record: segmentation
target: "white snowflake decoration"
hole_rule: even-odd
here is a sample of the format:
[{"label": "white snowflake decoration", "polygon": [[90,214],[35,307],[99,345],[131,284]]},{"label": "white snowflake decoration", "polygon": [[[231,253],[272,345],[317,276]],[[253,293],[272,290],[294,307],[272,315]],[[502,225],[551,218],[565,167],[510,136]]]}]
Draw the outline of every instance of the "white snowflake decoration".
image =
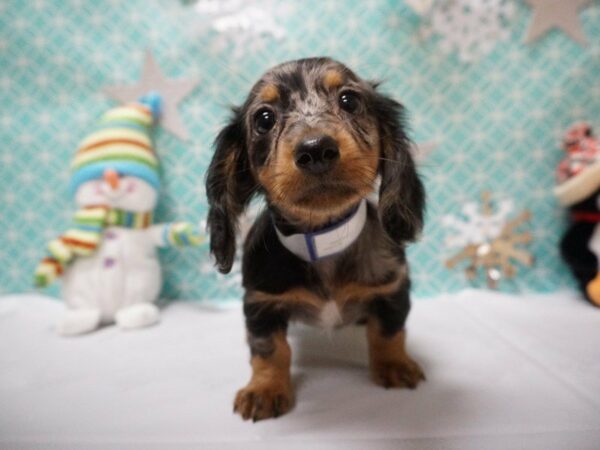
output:
[{"label": "white snowflake decoration", "polygon": [[508,216],[513,210],[513,204],[511,200],[501,200],[498,205],[498,211],[487,215],[482,211],[480,211],[480,205],[475,202],[469,202],[464,204],[461,211],[464,217],[462,218],[452,215],[447,215],[442,218],[442,224],[446,227],[453,229],[455,234],[447,236],[445,243],[450,248],[462,247],[473,244],[478,245],[497,238],[500,234]]},{"label": "white snowflake decoration", "polygon": [[490,193],[482,194],[483,206],[481,207],[476,203],[468,203],[463,206],[462,211],[463,218],[450,215],[442,217],[442,224],[451,229],[455,233],[447,237],[446,242],[447,247],[460,247],[459,251],[446,260],[446,267],[452,269],[458,265],[467,262],[465,269],[466,276],[470,280],[474,280],[481,271],[485,274],[487,283],[490,288],[495,288],[502,277],[511,278],[515,276],[517,272],[515,261],[527,266],[533,265],[533,256],[525,249],[518,245],[530,243],[532,236],[530,232],[518,232],[516,229],[531,218],[529,211],[522,211],[516,218],[508,219],[514,207],[509,199],[498,203],[495,213],[492,207]]},{"label": "white snowflake decoration", "polygon": [[[515,8],[513,0],[437,0],[430,4],[417,6],[411,5],[416,12],[426,18],[426,22],[421,29],[422,37],[427,38],[434,34],[440,36],[439,46],[446,54],[457,50],[459,59],[464,62],[471,62],[490,52],[498,41],[508,39],[509,35],[508,23],[515,13]],[[422,2],[412,0],[408,3],[422,4]]]},{"label": "white snowflake decoration", "polygon": [[276,5],[273,0],[264,0],[260,1],[250,0],[197,0],[193,7],[199,13],[205,24],[211,29],[218,32],[220,37],[213,43],[217,48],[222,49],[229,43],[233,43],[233,52],[232,57],[238,59],[243,56],[246,52],[260,50],[265,46],[266,39],[271,38],[279,41],[285,37],[285,29],[276,22],[275,10],[280,14],[287,10],[280,5]]}]

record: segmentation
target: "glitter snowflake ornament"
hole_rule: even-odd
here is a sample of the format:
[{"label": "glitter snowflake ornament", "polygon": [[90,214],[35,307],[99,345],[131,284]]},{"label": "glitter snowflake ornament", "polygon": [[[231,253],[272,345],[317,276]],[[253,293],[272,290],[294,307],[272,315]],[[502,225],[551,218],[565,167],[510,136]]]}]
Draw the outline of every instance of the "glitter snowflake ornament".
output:
[{"label": "glitter snowflake ornament", "polygon": [[[515,14],[514,0],[436,0],[429,5],[421,6],[416,8],[411,5],[415,11],[425,19],[425,23],[421,28],[420,33],[423,38],[428,38],[433,35],[439,36],[439,46],[446,54],[457,50],[459,59],[464,62],[471,62],[491,52],[498,40],[507,40],[510,33],[508,27],[509,22]],[[412,4],[416,0],[411,0]]]},{"label": "glitter snowflake ornament", "polygon": [[229,43],[233,45],[232,57],[238,59],[248,52],[253,52],[263,49],[268,39],[282,40],[286,34],[284,28],[278,24],[275,12],[283,14],[287,11],[283,5],[278,7],[273,0],[197,0],[193,6],[195,10],[199,15],[201,20],[201,29],[208,28],[219,33],[213,44],[214,48],[221,50],[225,49]]},{"label": "glitter snowflake ornament", "polygon": [[487,286],[492,289],[496,289],[501,278],[513,278],[517,273],[516,262],[520,263],[526,266],[531,266],[534,260],[533,256],[525,249],[517,245],[529,243],[533,238],[530,232],[519,232],[515,230],[531,219],[530,211],[524,210],[514,218],[508,219],[513,210],[513,203],[509,200],[499,201],[495,212],[492,205],[490,193],[483,193],[482,198],[482,208],[475,202],[465,204],[462,209],[462,217],[448,215],[442,218],[442,224],[455,232],[446,238],[446,246],[461,249],[446,261],[446,268],[451,269],[467,261],[465,272],[468,280],[475,281],[482,271],[485,275]]}]

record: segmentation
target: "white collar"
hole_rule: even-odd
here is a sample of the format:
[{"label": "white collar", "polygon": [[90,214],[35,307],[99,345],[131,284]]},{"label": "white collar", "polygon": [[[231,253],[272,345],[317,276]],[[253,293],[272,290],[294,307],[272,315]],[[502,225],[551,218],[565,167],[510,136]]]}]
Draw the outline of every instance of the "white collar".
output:
[{"label": "white collar", "polygon": [[281,233],[279,229],[275,225],[275,230],[282,245],[297,256],[306,261],[310,262],[314,262],[341,252],[348,248],[358,237],[363,229],[366,222],[367,212],[367,202],[364,198],[357,208],[351,215],[340,222],[318,231],[307,233],[299,233],[286,236]]}]

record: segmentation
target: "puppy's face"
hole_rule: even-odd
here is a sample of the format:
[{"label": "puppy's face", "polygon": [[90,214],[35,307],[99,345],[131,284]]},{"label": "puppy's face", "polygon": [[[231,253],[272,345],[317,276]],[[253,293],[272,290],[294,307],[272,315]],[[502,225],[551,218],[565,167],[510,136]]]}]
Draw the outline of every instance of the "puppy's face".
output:
[{"label": "puppy's face", "polygon": [[380,152],[380,139],[377,120],[372,107],[374,91],[371,85],[360,79],[340,63],[325,59],[286,63],[269,70],[254,86],[243,109],[243,119],[246,132],[248,157],[252,171],[266,194],[269,202],[293,220],[315,226],[339,215],[372,191],[377,172]]},{"label": "puppy's face", "polygon": [[415,237],[421,227],[424,201],[424,191],[416,173],[402,122],[403,108],[399,103],[377,91],[376,84],[362,80],[342,64],[327,58],[310,58],[281,64],[268,71],[254,86],[244,104],[234,110],[234,115],[216,139],[216,150],[207,174],[207,193],[210,206],[208,221],[211,237],[211,248],[221,272],[229,272],[235,253],[235,231],[239,215],[255,193],[261,192],[266,195],[268,203],[297,225],[314,228],[342,214],[372,191],[376,175],[382,176],[379,194],[379,214],[384,227],[392,242],[399,244]]}]

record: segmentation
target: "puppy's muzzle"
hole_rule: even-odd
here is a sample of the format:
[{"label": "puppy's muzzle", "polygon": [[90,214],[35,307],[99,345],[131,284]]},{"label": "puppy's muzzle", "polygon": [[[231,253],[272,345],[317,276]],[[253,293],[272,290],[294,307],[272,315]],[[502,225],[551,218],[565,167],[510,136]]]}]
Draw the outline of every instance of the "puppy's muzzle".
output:
[{"label": "puppy's muzzle", "polygon": [[295,148],[295,163],[300,170],[306,173],[314,175],[322,174],[331,170],[339,159],[340,155],[337,143],[331,136],[324,135],[322,136],[304,138]]}]

